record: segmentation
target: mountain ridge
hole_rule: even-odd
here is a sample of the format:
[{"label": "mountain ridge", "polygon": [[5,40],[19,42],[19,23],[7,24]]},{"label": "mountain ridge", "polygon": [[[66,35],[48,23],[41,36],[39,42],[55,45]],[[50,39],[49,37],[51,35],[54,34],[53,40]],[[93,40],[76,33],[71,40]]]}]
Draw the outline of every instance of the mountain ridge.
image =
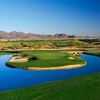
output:
[{"label": "mountain ridge", "polygon": [[30,33],[18,32],[14,31],[10,32],[0,31],[0,39],[61,39],[59,38],[63,39],[66,39],[68,37],[67,34],[63,33],[58,34],[58,33],[53,35],[43,34],[36,34]]}]

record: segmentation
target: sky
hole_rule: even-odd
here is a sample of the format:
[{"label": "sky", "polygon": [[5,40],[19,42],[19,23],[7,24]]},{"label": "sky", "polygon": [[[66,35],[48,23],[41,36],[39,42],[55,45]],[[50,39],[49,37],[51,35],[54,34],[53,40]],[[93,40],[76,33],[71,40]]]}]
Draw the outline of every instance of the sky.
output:
[{"label": "sky", "polygon": [[100,0],[0,0],[0,30],[5,31],[9,31],[7,32],[14,31],[22,31],[27,33],[29,32],[33,33],[46,34],[61,33],[76,34],[74,35],[81,34],[85,34],[83,35],[91,34],[100,35]]}]

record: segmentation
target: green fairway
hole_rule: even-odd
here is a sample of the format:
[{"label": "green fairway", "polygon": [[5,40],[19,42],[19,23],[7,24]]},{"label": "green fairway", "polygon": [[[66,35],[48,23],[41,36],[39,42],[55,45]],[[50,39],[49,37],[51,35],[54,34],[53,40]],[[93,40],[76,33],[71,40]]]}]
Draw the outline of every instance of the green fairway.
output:
[{"label": "green fairway", "polygon": [[[34,67],[56,67],[68,65],[79,64],[84,64],[85,62],[86,61],[82,59],[78,56],[74,56],[73,54],[69,53],[66,51],[22,51],[20,52],[21,56],[24,56],[30,58],[34,57],[37,59],[31,59],[30,61],[26,62],[7,62],[7,64],[12,66],[21,68]],[[73,60],[68,58],[70,57],[74,57],[74,58]]]},{"label": "green fairway", "polygon": [[90,51],[88,50],[84,53],[91,55],[93,55],[100,56],[100,50],[98,51],[97,51],[93,50],[95,51],[91,50]]},{"label": "green fairway", "polygon": [[0,95],[0,99],[3,100],[100,100],[100,73],[98,73],[96,74],[90,75],[78,77],[69,79],[70,80],[55,81],[57,82],[46,83],[41,85],[33,86],[26,88],[13,90],[11,91],[1,92]]},{"label": "green fairway", "polygon": [[17,53],[19,53],[19,51],[0,51],[0,56],[5,55],[9,55]]}]

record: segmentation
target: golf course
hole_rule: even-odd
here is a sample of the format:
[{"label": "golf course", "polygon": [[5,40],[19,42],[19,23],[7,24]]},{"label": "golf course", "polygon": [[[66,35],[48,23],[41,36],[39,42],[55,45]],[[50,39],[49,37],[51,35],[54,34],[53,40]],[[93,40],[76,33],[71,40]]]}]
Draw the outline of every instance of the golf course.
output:
[{"label": "golf course", "polygon": [[[100,96],[99,97],[100,83],[100,73],[97,73],[100,69],[99,67],[100,59],[97,54],[99,54],[99,51],[91,51],[93,55],[87,54],[88,55],[81,54],[79,53],[83,53],[81,51],[77,51],[53,50],[23,50],[19,51],[6,51],[0,52],[1,58],[1,74],[2,78],[4,75],[4,83],[0,83],[5,87],[1,87],[0,98],[0,99],[5,100],[23,100],[21,99],[28,100],[66,100],[66,98],[69,100],[99,100]],[[2,74],[2,70],[4,72],[5,70],[6,74]],[[62,70],[64,66],[67,66],[64,70]],[[84,53],[89,53],[90,51],[84,51],[86,52]],[[26,77],[31,77],[29,76],[33,77],[31,79]],[[75,66],[69,68],[68,66],[72,66]],[[58,72],[57,68],[60,68]],[[8,84],[10,85],[6,85],[5,82]],[[94,57],[94,55],[94,52],[96,53]],[[24,70],[24,69],[28,69],[29,70]],[[7,91],[2,91],[2,90],[6,90]],[[66,76],[68,76],[68,80],[67,78]],[[33,71],[28,71],[31,70]],[[47,71],[42,71],[45,70]],[[16,90],[11,90],[14,89]]]},{"label": "golf course", "polygon": [[58,69],[67,69],[80,67],[86,64],[86,61],[80,58],[79,55],[75,54],[74,55],[74,51],[54,51],[56,50],[49,51],[45,50],[47,51],[39,51],[41,50],[33,51],[28,50],[24,51],[19,51],[21,52],[17,55],[14,55],[7,63],[8,66],[19,68],[38,70],[42,70],[45,69],[43,70]]},{"label": "golf course", "polygon": [[100,98],[99,92],[100,90],[100,73],[96,73],[98,74],[89,75],[73,78],[66,80],[58,81],[50,83],[40,84],[42,85],[33,86],[26,88],[22,89],[18,89],[10,91],[2,92],[0,94],[0,99],[5,100],[66,100],[67,97],[67,100],[99,100]]},{"label": "golf course", "polygon": [[100,100],[100,0],[0,0],[0,100]]}]

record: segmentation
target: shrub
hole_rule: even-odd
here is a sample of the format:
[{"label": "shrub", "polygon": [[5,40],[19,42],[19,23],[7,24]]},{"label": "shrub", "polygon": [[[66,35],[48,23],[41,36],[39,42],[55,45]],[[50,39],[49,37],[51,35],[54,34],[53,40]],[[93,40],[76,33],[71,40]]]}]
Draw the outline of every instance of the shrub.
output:
[{"label": "shrub", "polygon": [[29,58],[29,61],[36,60],[37,60],[39,59],[35,56],[33,56]]}]

